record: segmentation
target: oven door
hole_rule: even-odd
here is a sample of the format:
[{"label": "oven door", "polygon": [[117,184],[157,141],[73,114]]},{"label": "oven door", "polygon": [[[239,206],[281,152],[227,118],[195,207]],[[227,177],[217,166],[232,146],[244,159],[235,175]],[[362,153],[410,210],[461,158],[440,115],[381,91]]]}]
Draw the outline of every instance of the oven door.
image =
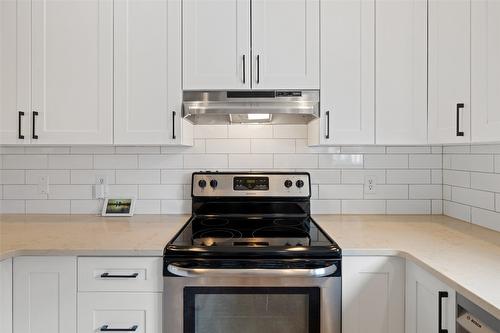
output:
[{"label": "oven door", "polygon": [[341,276],[314,277],[306,270],[289,270],[281,269],[248,269],[244,270],[224,269],[208,269],[188,272],[177,270],[173,264],[169,269],[183,276],[172,275],[164,277],[164,284],[163,325],[165,333],[331,333],[341,333]]}]

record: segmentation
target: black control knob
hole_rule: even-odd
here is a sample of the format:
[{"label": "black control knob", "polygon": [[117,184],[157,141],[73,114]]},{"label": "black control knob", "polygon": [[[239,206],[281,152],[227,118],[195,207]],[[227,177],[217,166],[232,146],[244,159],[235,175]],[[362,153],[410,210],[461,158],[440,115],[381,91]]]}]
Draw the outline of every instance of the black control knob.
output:
[{"label": "black control knob", "polygon": [[296,185],[298,188],[302,188],[304,185],[304,181],[302,180],[298,180],[296,181]]},{"label": "black control knob", "polygon": [[210,181],[210,185],[212,188],[216,188],[218,184],[217,180],[213,179]]},{"label": "black control knob", "polygon": [[205,188],[207,184],[206,180],[202,179],[198,182],[199,187],[204,188]]},{"label": "black control knob", "polygon": [[284,183],[284,185],[286,188],[290,188],[293,184],[294,183],[290,180],[286,180]]}]

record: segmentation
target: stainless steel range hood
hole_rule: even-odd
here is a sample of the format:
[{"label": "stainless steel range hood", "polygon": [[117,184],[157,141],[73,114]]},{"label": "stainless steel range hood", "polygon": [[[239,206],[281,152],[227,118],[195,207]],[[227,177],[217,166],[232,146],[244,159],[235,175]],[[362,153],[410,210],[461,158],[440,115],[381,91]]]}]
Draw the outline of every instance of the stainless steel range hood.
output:
[{"label": "stainless steel range hood", "polygon": [[183,116],[195,124],[216,124],[239,123],[261,123],[284,124],[304,124],[319,116],[319,90],[300,91],[296,90],[271,91],[183,91]]}]

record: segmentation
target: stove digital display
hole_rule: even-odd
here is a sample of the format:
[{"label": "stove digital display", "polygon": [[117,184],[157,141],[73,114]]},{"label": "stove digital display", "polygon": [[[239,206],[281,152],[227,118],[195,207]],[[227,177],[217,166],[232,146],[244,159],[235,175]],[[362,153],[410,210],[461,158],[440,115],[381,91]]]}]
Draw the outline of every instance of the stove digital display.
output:
[{"label": "stove digital display", "polygon": [[250,190],[265,191],[269,190],[269,177],[233,177],[233,189],[236,191],[246,191]]}]

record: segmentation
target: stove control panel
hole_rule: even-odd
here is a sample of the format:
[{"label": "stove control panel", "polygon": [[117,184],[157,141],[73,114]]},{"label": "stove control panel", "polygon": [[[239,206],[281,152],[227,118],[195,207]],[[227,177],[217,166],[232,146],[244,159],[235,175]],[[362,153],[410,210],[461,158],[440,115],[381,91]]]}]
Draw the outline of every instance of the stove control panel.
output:
[{"label": "stove control panel", "polygon": [[237,196],[274,197],[310,197],[310,175],[306,173],[233,173],[229,172],[225,173],[213,172],[194,172],[192,178],[192,195],[202,197],[222,197],[226,196],[231,197]]}]

